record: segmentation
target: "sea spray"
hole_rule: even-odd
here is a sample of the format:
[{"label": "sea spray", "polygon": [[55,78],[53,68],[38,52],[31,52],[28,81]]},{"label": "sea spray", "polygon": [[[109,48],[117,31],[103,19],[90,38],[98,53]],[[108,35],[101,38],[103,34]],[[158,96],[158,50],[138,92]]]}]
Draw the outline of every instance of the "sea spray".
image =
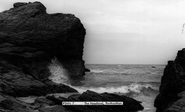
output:
[{"label": "sea spray", "polygon": [[[69,79],[67,71],[57,59],[58,58],[55,58],[51,60],[51,62],[48,67],[51,73],[51,76],[50,74],[49,79],[58,84],[60,84],[61,83],[69,86],[71,87],[73,87],[69,85]],[[39,97],[37,96],[30,96],[26,97],[17,97],[16,99],[27,103],[31,103],[30,104],[35,102],[35,99]],[[66,98],[71,95],[73,94],[77,94],[76,92],[74,93],[55,93],[49,94],[47,95],[52,95],[66,97]],[[45,96],[42,96],[39,98],[43,97]]]},{"label": "sea spray", "polygon": [[50,79],[54,82],[59,84],[61,83],[69,86],[75,89],[80,93],[82,93],[86,91],[87,90],[95,91],[99,93],[107,92],[112,93],[127,93],[132,92],[139,93],[144,89],[148,89],[149,87],[152,88],[151,85],[147,84],[143,84],[133,83],[129,85],[124,85],[117,87],[110,87],[112,86],[108,87],[84,87],[83,85],[81,86],[72,86],[70,83],[71,81],[69,77],[68,78],[68,74],[67,71],[57,59],[58,58],[55,58],[51,60],[51,65],[50,63],[49,67],[51,74],[52,75],[48,78]]},{"label": "sea spray", "polygon": [[69,78],[67,72],[67,71],[57,59],[58,58],[55,58],[51,60],[51,63],[48,68],[49,68],[50,72],[51,72],[51,76],[48,78],[54,82],[59,84],[60,83],[68,85],[69,83]]},{"label": "sea spray", "polygon": [[80,93],[85,91],[86,90],[76,87],[72,86],[70,83],[71,80],[70,79],[68,76],[68,72],[67,71],[57,59],[58,58],[55,58],[51,60],[51,63],[48,67],[51,73],[51,76],[49,76],[49,79],[58,84],[64,84],[69,86],[70,87],[75,89],[80,92]]},{"label": "sea spray", "polygon": [[84,89],[82,90],[81,89],[77,87],[72,86],[70,83],[71,81],[69,77],[68,78],[68,73],[67,71],[58,60],[59,59],[55,58],[51,60],[51,63],[48,67],[51,73],[51,76],[50,74],[49,79],[58,84],[64,84],[68,86],[77,90],[78,91],[79,89],[82,93],[83,90],[84,93],[85,90]]}]

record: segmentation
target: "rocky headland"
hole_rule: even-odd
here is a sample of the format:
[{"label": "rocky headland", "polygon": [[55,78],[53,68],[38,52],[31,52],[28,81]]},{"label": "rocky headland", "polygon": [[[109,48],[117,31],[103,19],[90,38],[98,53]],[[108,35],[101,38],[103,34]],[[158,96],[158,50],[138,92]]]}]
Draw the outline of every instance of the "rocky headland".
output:
[{"label": "rocky headland", "polygon": [[165,67],[163,75],[161,79],[161,84],[159,90],[160,93],[159,94],[156,98],[154,104],[154,105],[157,109],[156,112],[184,112],[185,110],[185,49],[183,49],[178,51],[176,58],[174,61],[169,61],[166,67]]},{"label": "rocky headland", "polygon": [[[54,14],[47,14],[46,8],[42,3],[38,2],[31,3],[15,3],[11,9],[4,11],[0,13],[0,111],[3,112],[122,112],[131,112],[141,110],[143,109],[140,102],[128,97],[121,95],[117,95],[109,93],[105,93],[99,94],[91,91],[87,91],[81,94],[78,93],[78,91],[64,84],[58,84],[49,79],[52,74],[48,66],[50,65],[53,59],[57,59],[61,63],[63,67],[67,72],[68,76],[71,80],[76,79],[81,79],[89,70],[85,68],[84,62],[82,58],[83,54],[83,46],[86,32],[84,26],[78,18],[71,14],[56,13]],[[62,105],[62,101],[120,101],[124,102],[124,105],[118,106],[66,106]],[[53,93],[76,93],[67,97],[58,97],[50,95],[49,94]],[[35,96],[36,98],[31,102],[26,102],[19,99],[21,97],[27,97],[29,96]]]}]

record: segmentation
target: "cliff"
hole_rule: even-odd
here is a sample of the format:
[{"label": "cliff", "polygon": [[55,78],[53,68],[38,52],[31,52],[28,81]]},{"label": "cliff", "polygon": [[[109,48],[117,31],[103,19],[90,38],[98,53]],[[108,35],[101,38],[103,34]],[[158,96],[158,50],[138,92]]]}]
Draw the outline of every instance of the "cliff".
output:
[{"label": "cliff", "polygon": [[178,51],[176,59],[173,61],[169,61],[167,66],[165,67],[163,76],[162,76],[161,80],[161,84],[159,90],[160,93],[159,94],[156,98],[154,104],[154,105],[157,109],[157,112],[184,112],[185,110],[185,73],[185,49],[181,49],[183,50]]},{"label": "cliff", "polygon": [[[38,2],[32,3],[15,3],[13,8],[7,11],[2,12],[0,15],[0,56],[1,60],[6,61],[17,67],[22,69],[23,73],[31,75],[35,78],[40,79],[45,79],[50,75],[46,66],[50,63],[53,58],[55,57],[70,71],[69,74],[72,77],[80,77],[84,75],[84,69],[85,71],[84,62],[82,59],[83,51],[83,46],[85,34],[85,30],[82,24],[78,18],[71,14],[64,14],[60,13],[52,14],[47,14],[46,9],[44,5]],[[75,69],[74,65],[79,65],[78,69]],[[72,71],[68,69],[74,69]]]},{"label": "cliff", "polygon": [[[74,89],[66,90],[60,85],[52,84],[52,82],[49,82],[48,78],[51,74],[48,67],[52,59],[57,58],[62,64],[68,72],[69,78],[79,78],[83,76],[85,71],[84,61],[82,60],[83,50],[83,46],[85,35],[85,30],[82,24],[78,18],[73,15],[69,14],[55,13],[57,14],[47,14],[45,6],[39,2],[32,3],[15,3],[13,8],[4,12],[0,13],[0,71],[1,75],[0,82],[0,88],[3,93],[10,94],[14,96],[21,96],[30,95],[51,93],[56,92],[60,92],[75,91]],[[57,89],[51,89],[55,87],[53,86],[60,87]]]}]

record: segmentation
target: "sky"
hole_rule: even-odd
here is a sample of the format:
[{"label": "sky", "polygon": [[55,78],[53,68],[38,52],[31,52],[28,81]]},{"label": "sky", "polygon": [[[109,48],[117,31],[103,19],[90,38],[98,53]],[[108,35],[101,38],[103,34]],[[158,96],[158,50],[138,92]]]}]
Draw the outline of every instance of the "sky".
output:
[{"label": "sky", "polygon": [[[46,7],[48,13],[71,13],[80,19],[86,29],[87,32],[84,45],[84,54],[83,58],[87,64],[166,64],[168,60],[174,60],[176,56],[178,50],[185,48],[185,32],[182,34],[182,27],[185,22],[185,0],[36,0],[43,3]],[[13,3],[18,2],[34,2],[34,0],[0,0],[0,11],[7,10],[13,7]]]}]

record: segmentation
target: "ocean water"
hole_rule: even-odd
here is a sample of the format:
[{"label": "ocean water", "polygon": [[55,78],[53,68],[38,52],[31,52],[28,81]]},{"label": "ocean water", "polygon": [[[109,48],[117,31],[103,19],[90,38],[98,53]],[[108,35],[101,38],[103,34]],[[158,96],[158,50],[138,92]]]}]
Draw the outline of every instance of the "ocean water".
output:
[{"label": "ocean water", "polygon": [[[85,64],[86,68],[90,69],[91,72],[86,72],[86,75],[85,75],[83,80],[71,80],[68,76],[68,72],[56,58],[51,61],[51,63],[48,67],[52,75],[48,78],[53,81],[53,82],[65,84],[71,87],[76,89],[80,93],[84,92],[87,90],[91,90],[100,93],[106,92],[111,93],[119,94],[128,96],[142,102],[143,107],[144,105],[144,110],[139,112],[155,112],[154,104],[154,100],[156,96],[159,92],[158,90],[160,85],[161,76],[163,75],[163,72],[165,65],[149,65],[127,64],[129,65],[123,64],[108,64],[110,65],[104,64]],[[34,101],[37,97],[33,96],[28,96],[30,97],[21,97],[16,99],[23,101],[27,103],[33,103]],[[72,94],[77,94],[75,93],[56,93],[51,95],[59,96],[68,98],[67,97]]]},{"label": "ocean water", "polygon": [[130,97],[135,99],[141,101],[145,109],[141,112],[155,112],[155,108],[153,106],[154,100],[156,96],[158,93],[158,89],[160,85],[161,75],[162,77],[163,71],[165,66],[163,65],[110,65],[100,64],[102,65],[94,64],[87,64],[86,67],[87,68],[91,70],[91,72],[87,72],[85,76],[85,79],[80,81],[75,81],[69,85],[76,89],[81,93],[87,90],[91,90],[100,93],[106,92],[119,94],[123,94]]}]

